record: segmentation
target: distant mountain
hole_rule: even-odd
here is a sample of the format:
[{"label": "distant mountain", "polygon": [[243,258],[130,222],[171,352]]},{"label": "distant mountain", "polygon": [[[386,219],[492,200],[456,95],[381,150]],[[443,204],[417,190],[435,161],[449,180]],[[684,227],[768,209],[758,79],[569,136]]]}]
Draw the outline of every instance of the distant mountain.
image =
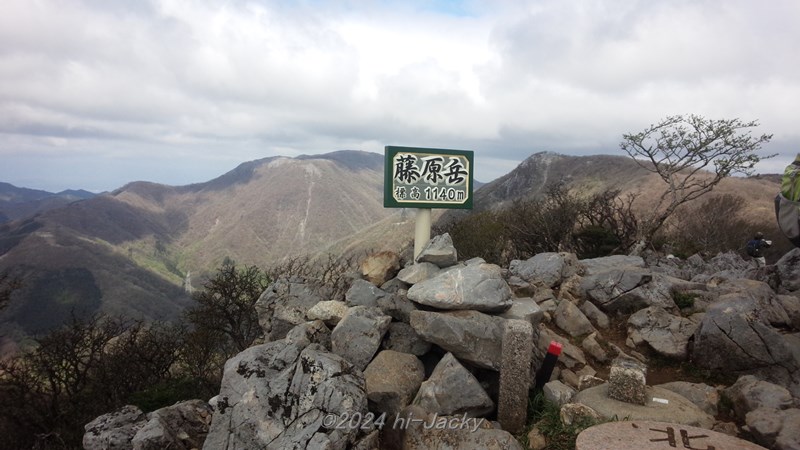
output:
[{"label": "distant mountain", "polygon": [[248,162],[217,178],[204,183],[175,187],[146,182],[133,182],[115,191],[46,211],[25,220],[0,225],[0,270],[15,270],[25,278],[27,287],[18,293],[4,317],[25,334],[35,333],[63,321],[74,311],[82,313],[104,312],[148,319],[168,319],[176,317],[191,301],[183,288],[187,280],[196,287],[228,257],[242,264],[255,264],[262,267],[284,258],[319,252],[332,243],[361,231],[395,212],[383,208],[383,155],[356,151],[341,151],[324,155],[302,156],[297,158],[275,157]]},{"label": "distant mountain", "polygon": [[56,193],[39,190],[17,187],[8,183],[0,182],[0,224],[14,220],[23,219],[44,211],[61,207],[73,202],[90,198],[96,195],[84,190],[66,190]]}]

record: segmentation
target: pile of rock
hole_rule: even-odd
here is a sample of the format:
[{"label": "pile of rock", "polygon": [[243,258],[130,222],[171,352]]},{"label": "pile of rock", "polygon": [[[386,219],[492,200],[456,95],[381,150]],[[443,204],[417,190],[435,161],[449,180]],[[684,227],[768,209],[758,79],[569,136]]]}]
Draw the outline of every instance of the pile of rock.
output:
[{"label": "pile of rock", "polygon": [[[700,257],[662,259],[621,256],[581,260],[568,253],[542,253],[524,261],[513,261],[507,270],[479,259],[460,262],[448,235],[434,237],[415,262],[401,269],[400,258],[389,251],[367,258],[343,301],[332,299],[329,289],[298,277],[278,280],[267,289],[256,304],[266,341],[228,360],[219,396],[213,399],[214,414],[204,448],[430,448],[433,442],[445,440],[454,448],[486,448],[492,441],[497,448],[521,448],[513,436],[523,430],[531,380],[552,341],[560,342],[563,350],[544,396],[563,406],[562,418],[566,423],[582,416],[667,421],[734,434],[748,433],[759,442],[782,449],[800,445],[796,424],[800,391],[800,282],[800,249],[786,255],[766,277],[736,255],[723,254],[706,263]],[[646,386],[646,354],[677,362],[690,361],[698,367],[746,377],[731,388],[677,381],[657,386]],[[753,395],[740,392],[766,392],[761,383],[742,389],[748,379],[782,388],[781,402],[740,400]],[[716,420],[722,397],[731,399],[743,429],[733,423]],[[627,333],[620,342],[610,324],[626,319]],[[679,307],[674,298],[681,296],[694,300]]]}]

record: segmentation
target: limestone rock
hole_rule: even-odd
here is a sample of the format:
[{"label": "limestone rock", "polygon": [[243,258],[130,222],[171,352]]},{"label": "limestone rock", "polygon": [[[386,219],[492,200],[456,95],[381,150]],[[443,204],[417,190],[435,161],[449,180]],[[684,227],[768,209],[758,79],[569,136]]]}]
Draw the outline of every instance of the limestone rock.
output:
[{"label": "limestone rock", "polygon": [[297,326],[288,332],[285,339],[287,343],[292,343],[304,347],[312,343],[319,344],[327,350],[331,350],[331,332],[321,320],[317,320],[304,323]]},{"label": "limestone rock", "polygon": [[494,403],[481,386],[479,382],[451,353],[447,353],[437,365],[428,380],[423,382],[414,400],[413,404],[423,409],[427,412],[442,415],[458,415],[465,414],[469,417],[479,417],[489,413],[494,409]]},{"label": "limestone rock", "polygon": [[579,348],[572,344],[569,339],[565,338],[550,330],[545,326],[540,324],[538,328],[538,337],[535,336],[534,356],[538,362],[537,365],[543,360],[551,342],[554,341],[559,342],[562,346],[562,352],[559,358],[559,363],[564,365],[568,368],[573,368],[579,365],[585,365],[587,362],[584,353]]},{"label": "limestone rock", "polygon": [[597,336],[597,332],[589,334],[582,342],[581,348],[588,354],[601,363],[607,362],[609,359],[608,353],[606,351],[599,343],[596,338]]},{"label": "limestone rock", "polygon": [[522,298],[516,298],[512,299],[511,307],[507,310],[499,314],[499,316],[505,319],[510,320],[514,319],[528,321],[535,329],[543,318],[544,313],[540,306],[531,298],[524,297]]},{"label": "limestone rock", "polygon": [[187,450],[202,448],[204,442],[208,433],[212,418],[212,409],[206,402],[199,400],[190,400],[156,410],[148,414],[148,421],[136,434],[131,441],[134,450],[160,450],[164,449]]},{"label": "limestone rock", "polygon": [[790,408],[793,404],[793,399],[791,393],[784,387],[759,379],[752,375],[746,375],[738,378],[735,384],[724,390],[724,395],[731,401],[734,411],[740,418],[745,416],[747,412],[760,408],[785,409]]},{"label": "limestone rock", "polygon": [[651,306],[637,312],[629,317],[628,323],[629,327],[628,332],[629,336],[637,346],[645,342],[656,352],[667,357],[681,360],[685,360],[688,354],[687,346],[690,339],[696,330],[698,325],[688,319],[669,314],[665,309],[659,306]]},{"label": "limestone rock", "polygon": [[357,279],[352,284],[350,288],[345,295],[345,303],[349,306],[359,306],[378,307],[378,299],[387,295],[387,293],[368,281]]},{"label": "limestone rock", "polygon": [[351,307],[345,316],[333,330],[331,336],[333,352],[347,359],[358,369],[363,371],[367,366],[378,349],[391,321],[391,317],[385,315],[377,308],[371,308],[363,306]]},{"label": "limestone rock", "polygon": [[551,381],[545,384],[543,388],[543,395],[546,400],[559,406],[569,403],[572,399],[576,392],[576,390],[571,387],[566,385],[560,381],[556,380],[557,381]]},{"label": "limestone rock", "polygon": [[340,418],[347,414],[367,414],[367,399],[363,375],[342,357],[332,354],[315,344],[304,347],[282,341],[276,341],[248,348],[226,362],[219,398],[208,435],[203,448],[209,450],[228,450],[250,448],[311,448],[324,443],[325,448],[343,450],[356,442],[364,431],[354,428],[330,429],[323,426],[323,418],[330,413]]},{"label": "limestone rock", "polygon": [[133,448],[131,441],[136,434],[147,422],[146,416],[137,406],[127,405],[113,412],[99,416],[84,427],[85,431],[82,442],[84,450],[103,450],[107,449],[124,450],[129,450]]},{"label": "limestone rock", "polygon": [[[625,418],[629,420],[649,420],[676,423],[710,429],[714,423],[714,418],[701,410],[687,399],[673,392],[657,387],[646,387],[646,394],[647,404],[641,405],[615,400],[608,396],[608,383],[602,385],[586,389],[577,393],[573,399],[573,403],[581,403],[590,407],[600,414],[604,419]],[[660,400],[653,402],[653,397]]]},{"label": "limestone rock", "polygon": [[557,326],[568,334],[573,337],[588,335],[596,330],[592,324],[580,310],[580,309],[571,302],[566,300],[561,300],[553,314],[553,318]]},{"label": "limestone rock", "polygon": [[575,255],[570,253],[540,253],[527,260],[512,260],[509,266],[509,271],[512,276],[516,276],[531,284],[549,287],[554,287],[560,285],[562,281],[578,273],[581,268]]},{"label": "limestone rock", "polygon": [[394,252],[388,251],[384,251],[370,255],[361,262],[360,267],[362,275],[372,284],[378,286],[383,284],[394,277],[400,269],[400,256]]},{"label": "limestone rock", "polygon": [[410,319],[411,325],[420,336],[427,341],[437,345],[452,353],[459,359],[488,369],[499,370],[502,353],[501,344],[505,320],[501,318],[484,314],[473,310],[446,312],[416,311],[411,313]]},{"label": "limestone rock", "polygon": [[582,423],[594,423],[603,419],[594,409],[584,404],[576,403],[568,403],[561,406],[559,413],[560,420],[564,425],[569,426]]},{"label": "limestone rock", "polygon": [[800,248],[795,248],[782,256],[776,264],[777,271],[780,279],[780,284],[781,288],[789,292],[796,291],[800,291]]},{"label": "limestone rock", "polygon": [[473,310],[489,312],[500,312],[508,309],[512,303],[512,291],[502,276],[502,271],[499,266],[491,264],[475,264],[466,266],[459,266],[440,272],[437,276],[416,284],[409,289],[407,295],[409,299],[417,303],[441,309],[452,310]]},{"label": "limestone rock", "polygon": [[590,321],[596,328],[603,329],[608,329],[610,325],[610,321],[607,315],[604,313],[591,302],[589,301],[584,301],[578,306],[581,311]]},{"label": "limestone rock", "polygon": [[433,263],[421,262],[422,263],[417,263],[404,268],[398,273],[397,278],[405,283],[412,285],[424,281],[433,277],[440,272],[440,268]]},{"label": "limestone rock", "polygon": [[408,323],[398,322],[392,322],[390,325],[382,344],[384,349],[420,356],[425,354],[431,349],[431,344],[420,337]]},{"label": "limestone rock", "polygon": [[397,293],[391,294],[378,299],[378,306],[385,314],[390,316],[395,320],[406,323],[409,323],[411,310],[413,311],[417,309],[416,305],[406,297],[406,291],[398,291]]},{"label": "limestone rock", "polygon": [[[487,449],[500,450],[524,450],[513,435],[503,430],[493,428],[483,419],[468,418],[465,423],[461,416],[440,416],[426,415],[422,410],[409,408],[410,413],[404,413],[400,418],[410,416],[420,421],[412,422],[403,435],[401,448],[405,450],[428,450],[432,449],[447,450],[483,450]],[[454,426],[448,426],[449,422]]]},{"label": "limestone rock", "polygon": [[685,397],[705,412],[713,416],[717,416],[720,397],[719,391],[714,387],[701,383],[693,383],[682,381],[674,381],[657,385],[658,387],[669,390]]},{"label": "limestone rock", "polygon": [[448,233],[433,237],[425,246],[415,260],[419,263],[428,262],[434,264],[440,268],[445,268],[456,264],[458,260],[457,256],[457,252],[453,244],[452,239]]},{"label": "limestone rock", "polygon": [[347,313],[348,307],[345,303],[340,301],[331,300],[329,301],[321,301],[308,310],[306,314],[307,319],[312,320],[322,320],[326,325],[335,326],[344,316]]},{"label": "limestone rock", "polygon": [[410,403],[416,394],[425,376],[423,364],[416,356],[410,354],[397,352],[390,350],[384,350],[379,353],[367,367],[364,373],[370,410],[376,413],[385,413],[389,416],[393,416]]},{"label": "limestone rock", "polygon": [[331,295],[330,290],[324,287],[297,277],[290,278],[280,278],[267,287],[255,304],[259,322],[268,341],[283,339],[288,331],[297,325],[306,322],[306,312],[321,301],[329,300]]},{"label": "limestone rock", "polygon": [[583,259],[578,262],[584,267],[584,275],[588,276],[613,269],[624,268],[644,268],[645,264],[644,259],[638,256],[616,255],[609,256],[589,259]]},{"label": "limestone rock", "polygon": [[719,301],[709,307],[694,335],[694,341],[691,359],[701,367],[735,373],[750,370],[760,370],[776,378],[788,378],[789,374],[797,371],[797,363],[785,338],[758,316],[762,310],[759,303],[751,297],[743,293],[732,293],[721,296]]}]

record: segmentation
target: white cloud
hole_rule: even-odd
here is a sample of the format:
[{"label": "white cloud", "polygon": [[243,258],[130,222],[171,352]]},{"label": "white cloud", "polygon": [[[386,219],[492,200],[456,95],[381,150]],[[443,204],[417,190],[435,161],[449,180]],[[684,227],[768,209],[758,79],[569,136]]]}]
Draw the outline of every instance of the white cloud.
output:
[{"label": "white cloud", "polygon": [[[232,163],[277,154],[295,155],[351,148],[380,152],[385,144],[475,149],[482,182],[491,180],[539,149],[570,153],[617,153],[622,133],[637,131],[669,114],[696,113],[712,118],[759,119],[761,132],[776,134],[764,152],[778,151],[784,160],[800,146],[796,108],[800,101],[799,59],[800,31],[794,22],[800,14],[800,3],[788,0],[757,3],[748,1],[564,1],[365,2],[193,1],[109,2],[90,0],[6,0],[0,18],[0,158],[0,180],[14,182],[33,161],[51,165],[53,156],[82,158],[87,180],[98,167],[120,167],[104,189],[112,189],[136,177],[179,185],[192,175],[173,178],[155,165],[180,161],[200,176],[220,170],[219,159]],[[52,171],[30,186],[58,189],[75,186]]]}]

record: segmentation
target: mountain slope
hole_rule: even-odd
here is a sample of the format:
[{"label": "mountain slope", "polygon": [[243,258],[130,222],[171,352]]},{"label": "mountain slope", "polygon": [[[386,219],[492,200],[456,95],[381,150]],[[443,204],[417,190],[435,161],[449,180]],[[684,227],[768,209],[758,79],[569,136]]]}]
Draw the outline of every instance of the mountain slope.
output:
[{"label": "mountain slope", "polygon": [[16,187],[8,183],[0,182],[0,223],[27,218],[41,212],[61,207],[76,201],[91,198],[96,194],[83,190],[67,190],[57,193],[52,193],[47,191]]},{"label": "mountain slope", "polygon": [[35,333],[63,321],[73,312],[84,314],[103,312],[147,319],[173,319],[191,302],[183,288],[187,279],[198,288],[204,276],[213,272],[226,258],[263,267],[282,258],[318,252],[329,244],[368,227],[391,214],[382,204],[383,155],[343,150],[325,155],[293,158],[277,157],[248,162],[217,178],[204,183],[175,187],[146,182],[131,183],[113,192],[43,212],[29,219],[0,225],[0,271],[9,270],[24,276],[26,287],[15,295],[10,308],[0,317],[16,335]]}]

